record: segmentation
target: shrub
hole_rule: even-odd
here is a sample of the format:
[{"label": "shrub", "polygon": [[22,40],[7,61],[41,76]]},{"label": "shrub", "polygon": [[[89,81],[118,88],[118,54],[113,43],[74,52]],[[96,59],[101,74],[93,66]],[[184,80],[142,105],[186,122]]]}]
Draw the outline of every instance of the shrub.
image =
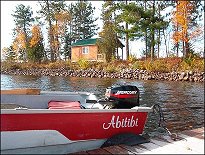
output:
[{"label": "shrub", "polygon": [[144,61],[136,61],[135,63],[134,61],[132,68],[135,69],[139,69],[144,70],[145,69],[144,65]]},{"label": "shrub", "polygon": [[49,62],[39,63],[24,62],[20,63],[9,61],[2,61],[1,64],[1,69],[4,70],[12,70],[21,69],[23,70],[37,68],[43,68],[56,69],[60,68],[69,69],[85,69],[92,68],[100,70],[104,70],[111,73],[121,71],[119,70],[131,68],[134,69],[141,69],[149,71],[163,72],[182,71],[193,71],[204,72],[204,58],[192,57],[185,59],[180,58],[176,57],[171,57],[173,58],[162,58],[151,61],[150,59],[142,60],[136,60],[135,62],[133,58],[133,62],[122,60],[114,60],[108,63],[104,62],[90,62],[84,59],[81,59],[75,63],[72,63],[70,60],[66,61]]},{"label": "shrub", "polygon": [[178,69],[178,71],[183,71],[192,70],[190,65],[185,61],[182,61],[179,66]]},{"label": "shrub", "polygon": [[54,69],[58,68],[58,64],[54,62],[52,63],[50,63],[46,65],[46,68],[53,69]]},{"label": "shrub", "polygon": [[105,71],[111,73],[118,72],[119,71],[116,67],[112,65],[108,65],[105,69]]},{"label": "shrub", "polygon": [[149,60],[145,60],[144,62],[144,66],[145,70],[150,71],[154,70],[153,69],[153,62],[152,62]]},{"label": "shrub", "polygon": [[65,61],[65,68],[68,69],[73,69],[74,68],[74,64],[69,60]]},{"label": "shrub", "polygon": [[59,61],[61,60],[55,62],[51,62],[47,64],[45,64],[45,67],[51,69],[65,68],[67,67],[67,66],[65,61]]},{"label": "shrub", "polygon": [[103,70],[105,68],[106,64],[107,63],[99,62],[92,62],[94,63],[90,64],[92,68],[100,70]]},{"label": "shrub", "polygon": [[40,68],[40,66],[36,63],[26,62],[22,62],[24,63],[18,63],[21,69],[25,70],[28,69]]},{"label": "shrub", "polygon": [[200,71],[204,72],[204,60],[202,59],[193,59],[193,61],[191,63],[191,68],[195,71]]},{"label": "shrub", "polygon": [[176,71],[177,71],[179,66],[182,61],[182,59],[177,57],[173,57],[169,58],[166,58],[166,65],[169,72]]},{"label": "shrub", "polygon": [[154,63],[151,63],[151,67],[150,65],[151,69],[151,71],[162,72],[169,72],[167,68],[167,65],[166,60],[162,59],[161,60],[159,59],[156,60],[152,62]]},{"label": "shrub", "polygon": [[77,62],[78,66],[82,69],[86,69],[90,67],[90,65],[89,61],[88,61],[84,59],[79,59]]},{"label": "shrub", "polygon": [[129,62],[133,62],[137,61],[137,57],[138,56],[134,55],[131,54],[128,59]]},{"label": "shrub", "polygon": [[1,69],[4,70],[12,70],[21,69],[21,68],[18,63],[7,61],[3,61],[5,62],[1,62]]}]

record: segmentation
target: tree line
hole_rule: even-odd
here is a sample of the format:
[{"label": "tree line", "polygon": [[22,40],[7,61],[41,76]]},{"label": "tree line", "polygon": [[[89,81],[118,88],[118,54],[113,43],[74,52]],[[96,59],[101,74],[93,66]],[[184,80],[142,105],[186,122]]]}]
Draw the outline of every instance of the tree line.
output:
[{"label": "tree line", "polygon": [[[197,53],[192,46],[194,42],[200,39],[203,29],[199,23],[204,8],[201,1],[149,1],[145,0],[141,1],[114,1],[104,0],[102,7],[102,11],[99,17],[103,22],[102,31],[98,33],[102,39],[96,43],[100,48],[99,52],[106,53],[106,60],[109,62],[112,58],[116,56],[116,50],[118,47],[118,39],[125,40],[126,55],[128,60],[131,56],[129,46],[130,41],[139,39],[144,42],[145,48],[143,54],[145,58],[159,58],[160,48],[164,43],[167,57],[171,55],[179,56],[179,51],[182,51],[183,57],[187,57],[191,54]],[[3,49],[3,52],[7,60],[16,60],[36,62],[49,61],[54,62],[61,59],[69,60],[71,56],[71,44],[78,40],[90,38],[97,34],[99,27],[94,23],[98,20],[94,16],[95,7],[93,7],[91,2],[87,1],[79,1],[67,4],[64,0],[56,1],[45,0],[37,2],[40,6],[40,10],[37,11],[38,15],[37,17],[33,17],[32,7],[21,4],[17,6],[12,14],[15,23],[15,27],[13,30],[13,41],[11,46]],[[175,51],[170,54],[168,48],[170,41],[168,37],[171,33],[174,43],[172,51]],[[169,7],[174,8],[165,15],[162,15],[162,11]],[[45,39],[48,40],[48,47],[45,47]],[[45,25],[46,29],[46,33],[41,31]]]}]

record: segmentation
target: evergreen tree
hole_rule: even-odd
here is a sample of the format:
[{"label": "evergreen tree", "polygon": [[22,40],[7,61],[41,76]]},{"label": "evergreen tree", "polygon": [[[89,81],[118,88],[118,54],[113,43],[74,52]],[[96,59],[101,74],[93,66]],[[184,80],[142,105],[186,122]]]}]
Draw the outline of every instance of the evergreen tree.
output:
[{"label": "evergreen tree", "polygon": [[10,48],[3,48],[2,51],[3,55],[5,60],[8,61],[13,62],[17,60],[17,56],[15,52],[14,51],[12,46],[8,47]]},{"label": "evergreen tree", "polygon": [[105,56],[106,61],[109,62],[111,61],[113,57],[115,57],[116,52],[116,48],[118,48],[118,39],[116,29],[116,25],[114,17],[113,10],[114,2],[112,2],[108,1],[104,3],[101,16],[103,21],[103,28],[102,32],[99,33],[100,39],[98,39],[97,44],[99,48],[99,52],[104,54]]},{"label": "evergreen tree", "polygon": [[50,58],[53,63],[54,60],[55,62],[58,56],[59,58],[59,47],[56,47],[56,44],[59,45],[61,44],[57,44],[59,38],[57,34],[56,36],[56,29],[55,31],[56,21],[57,23],[55,16],[56,14],[62,12],[60,11],[65,11],[65,6],[66,8],[65,1],[63,0],[59,1],[55,1],[45,0],[43,1],[39,1],[40,7],[41,5],[41,10],[39,12],[42,17],[48,22],[48,36],[50,52]]},{"label": "evergreen tree", "polygon": [[145,5],[144,6],[143,9],[141,12],[141,18],[137,24],[138,30],[142,32],[143,36],[142,38],[145,40],[145,53],[146,57],[151,57],[151,61],[156,55],[155,51],[155,47],[156,43],[158,45],[157,48],[158,50],[157,55],[159,58],[159,49],[161,42],[161,31],[163,31],[163,29],[166,29],[168,25],[168,23],[161,14],[161,11],[166,8],[170,4],[165,5],[164,2],[159,2],[158,0],[156,4],[155,1],[151,2],[147,2],[145,1],[144,5],[142,2],[141,6]]},{"label": "evergreen tree", "polygon": [[71,59],[71,50],[72,38],[70,33],[67,33],[65,37],[64,45],[63,50],[63,52],[61,53],[64,57],[65,60],[70,59]]},{"label": "evergreen tree", "polygon": [[27,59],[27,48],[29,43],[28,39],[29,35],[29,29],[31,25],[31,24],[34,20],[34,18],[32,18],[33,12],[30,6],[27,6],[27,7],[22,4],[21,4],[17,6],[16,5],[16,9],[12,15],[14,17],[15,27],[17,28],[13,30],[17,31],[17,29],[21,29],[22,30],[24,35],[25,35],[25,41],[26,43],[25,48],[23,52],[23,54],[26,61]]},{"label": "evergreen tree", "polygon": [[92,37],[97,33],[95,32],[99,29],[95,23],[94,22],[98,19],[93,17],[94,14],[93,13],[95,8],[94,8],[90,2],[84,1],[79,1],[74,4],[70,4],[73,6],[71,8],[70,6],[70,11],[72,18],[72,27],[71,25],[72,33],[71,31],[72,35],[74,41],[82,39],[87,39]]},{"label": "evergreen tree", "polygon": [[[157,30],[161,31],[167,24],[163,19],[163,17],[157,15],[155,11],[155,3],[151,3],[151,6],[146,3],[146,7],[144,8],[142,2],[134,3],[136,2],[131,2],[127,4],[125,3],[117,3],[113,6],[111,10],[114,12],[118,12],[116,19],[117,25],[116,23],[117,29],[117,31],[120,35],[122,37],[124,36],[130,40],[145,39],[145,43],[146,47],[145,54],[147,58],[148,54],[149,56],[148,51],[152,51],[150,54],[153,59],[154,55],[154,47],[156,43],[155,36],[155,34]],[[123,23],[127,23],[129,26],[128,28],[123,26]],[[128,52],[126,56],[129,56]]]},{"label": "evergreen tree", "polygon": [[16,5],[16,9],[12,15],[14,18],[15,24],[17,28],[21,28],[26,35],[26,40],[28,36],[28,32],[32,22],[34,21],[34,18],[32,18],[33,12],[30,6],[27,6],[27,7],[22,4],[21,4],[17,6]]},{"label": "evergreen tree", "polygon": [[60,12],[55,14],[55,17],[56,23],[57,24],[53,25],[54,29],[53,33],[54,35],[54,44],[55,42],[54,47],[56,52],[55,53],[55,59],[60,59],[60,55],[62,54],[61,47],[63,47],[63,44],[67,43],[63,41],[66,41],[66,37],[67,29],[68,24],[70,23],[71,17],[70,13],[67,11],[62,11]]}]

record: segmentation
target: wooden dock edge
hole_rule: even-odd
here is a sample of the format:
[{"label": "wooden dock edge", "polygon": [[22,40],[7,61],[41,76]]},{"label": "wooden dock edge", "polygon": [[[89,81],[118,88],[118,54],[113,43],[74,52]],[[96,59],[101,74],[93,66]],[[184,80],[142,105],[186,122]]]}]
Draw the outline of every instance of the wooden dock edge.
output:
[{"label": "wooden dock edge", "polygon": [[1,90],[1,94],[5,94],[18,95],[40,95],[40,91],[42,90],[35,88],[16,88],[18,89],[3,90]]},{"label": "wooden dock edge", "polygon": [[170,136],[162,135],[155,137],[151,138],[149,143],[140,144],[133,146],[128,146],[123,144],[101,148],[93,150],[84,151],[73,153],[71,154],[204,154],[204,127],[197,128],[197,129],[182,131],[182,132],[178,134],[178,140],[172,140]]}]

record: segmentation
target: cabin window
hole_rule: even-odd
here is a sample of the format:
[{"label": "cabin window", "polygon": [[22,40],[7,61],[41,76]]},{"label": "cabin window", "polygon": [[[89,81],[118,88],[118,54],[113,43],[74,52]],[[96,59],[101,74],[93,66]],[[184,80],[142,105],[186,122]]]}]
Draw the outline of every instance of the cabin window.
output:
[{"label": "cabin window", "polygon": [[82,53],[84,54],[88,54],[89,52],[89,48],[87,47],[82,47]]}]

